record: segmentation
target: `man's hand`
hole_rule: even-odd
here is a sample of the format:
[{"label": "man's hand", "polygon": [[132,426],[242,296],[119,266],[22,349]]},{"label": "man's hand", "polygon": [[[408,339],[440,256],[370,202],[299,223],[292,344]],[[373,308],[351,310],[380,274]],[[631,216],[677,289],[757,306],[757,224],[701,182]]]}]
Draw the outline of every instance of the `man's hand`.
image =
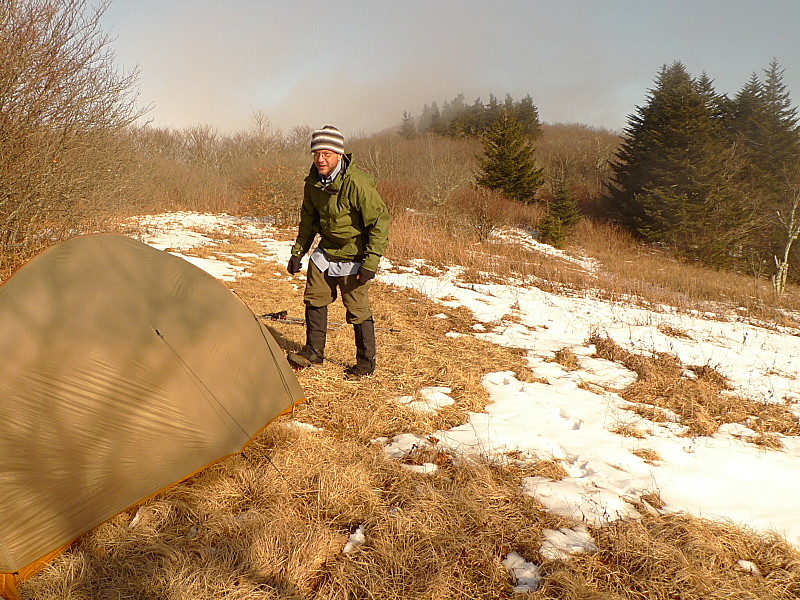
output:
[{"label": "man's hand", "polygon": [[288,273],[293,275],[301,271],[301,257],[296,256],[292,255],[289,260],[287,267]]},{"label": "man's hand", "polygon": [[362,266],[359,270],[358,277],[358,281],[363,284],[375,278],[377,272],[370,270],[366,269]]}]

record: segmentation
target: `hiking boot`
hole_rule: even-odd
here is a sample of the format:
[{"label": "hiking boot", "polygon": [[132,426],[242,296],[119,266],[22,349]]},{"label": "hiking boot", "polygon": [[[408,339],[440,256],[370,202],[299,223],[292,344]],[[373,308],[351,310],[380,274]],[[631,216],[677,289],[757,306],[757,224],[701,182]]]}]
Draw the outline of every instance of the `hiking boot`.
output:
[{"label": "hiking boot", "polygon": [[323,364],[324,357],[309,345],[305,345],[297,352],[291,352],[287,354],[287,359],[293,367],[303,369],[315,365]]},{"label": "hiking boot", "polygon": [[323,363],[324,357],[324,349],[326,344],[327,324],[327,306],[318,307],[306,306],[305,310],[306,330],[306,344],[297,352],[288,353],[287,358],[292,366],[299,369],[303,369],[313,365],[318,365]]},{"label": "hiking boot", "polygon": [[345,377],[349,380],[356,380],[374,373],[376,362],[376,341],[374,325],[374,321],[370,318],[359,324],[354,325],[354,332],[356,347],[356,364],[347,369]]},{"label": "hiking boot", "polygon": [[372,375],[374,372],[374,365],[361,365],[357,364],[346,369],[345,375],[345,379],[351,381],[355,381],[359,380],[364,377]]}]

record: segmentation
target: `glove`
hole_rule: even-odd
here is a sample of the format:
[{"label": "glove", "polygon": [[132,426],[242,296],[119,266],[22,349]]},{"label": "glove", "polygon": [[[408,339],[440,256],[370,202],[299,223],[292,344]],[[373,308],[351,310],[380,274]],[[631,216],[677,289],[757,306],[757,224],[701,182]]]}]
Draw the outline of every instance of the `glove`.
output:
[{"label": "glove", "polygon": [[359,270],[358,277],[358,281],[363,284],[366,283],[375,278],[376,272],[365,268],[362,266]]},{"label": "glove", "polygon": [[292,255],[289,260],[287,267],[288,273],[293,275],[301,271],[301,257],[296,256]]}]

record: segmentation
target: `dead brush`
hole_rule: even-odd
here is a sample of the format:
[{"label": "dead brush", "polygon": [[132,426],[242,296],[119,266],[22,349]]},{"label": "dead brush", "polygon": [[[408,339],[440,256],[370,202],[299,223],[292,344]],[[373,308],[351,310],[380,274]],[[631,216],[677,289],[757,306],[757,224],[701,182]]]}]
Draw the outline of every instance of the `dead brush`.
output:
[{"label": "dead brush", "polygon": [[661,460],[661,457],[658,452],[650,448],[638,448],[631,451],[631,453],[643,459],[646,462],[651,463],[655,463]]},{"label": "dead brush", "polygon": [[684,330],[674,326],[667,324],[660,324],[657,329],[662,333],[668,336],[684,339],[692,339],[690,335]]},{"label": "dead brush", "polygon": [[[611,430],[613,434],[619,435],[625,437],[631,437],[639,439],[643,439],[647,436],[637,427],[630,424],[624,424],[624,423],[615,427]],[[635,454],[637,452],[632,452]]]}]

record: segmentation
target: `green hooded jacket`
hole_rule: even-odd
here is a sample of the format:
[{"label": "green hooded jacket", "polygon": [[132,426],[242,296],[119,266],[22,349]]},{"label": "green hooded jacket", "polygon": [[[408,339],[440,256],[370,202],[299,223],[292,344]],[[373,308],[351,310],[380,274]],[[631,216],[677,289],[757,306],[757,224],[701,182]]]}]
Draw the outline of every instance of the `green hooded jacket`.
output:
[{"label": "green hooded jacket", "polygon": [[329,261],[360,262],[365,269],[376,271],[388,244],[390,218],[388,208],[376,190],[374,177],[355,167],[352,154],[345,154],[341,171],[332,184],[325,186],[320,182],[316,166],[312,166],[305,180],[304,195],[297,238],[291,252],[295,256],[303,256],[309,251],[317,234],[321,237],[319,245]]}]

